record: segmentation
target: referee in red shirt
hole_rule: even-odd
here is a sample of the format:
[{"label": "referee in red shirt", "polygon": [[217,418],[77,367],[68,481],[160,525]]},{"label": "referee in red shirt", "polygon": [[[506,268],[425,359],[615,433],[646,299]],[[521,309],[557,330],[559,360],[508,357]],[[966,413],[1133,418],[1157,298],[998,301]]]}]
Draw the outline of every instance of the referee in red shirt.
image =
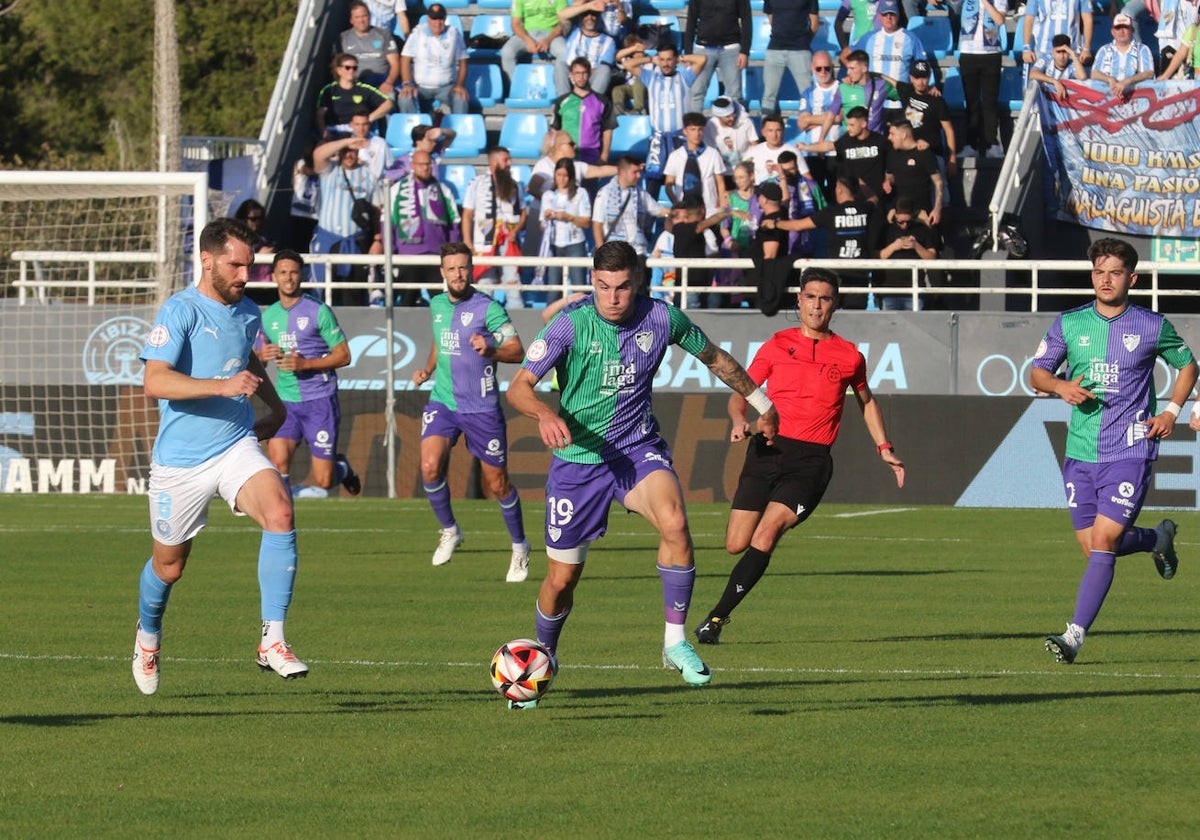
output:
[{"label": "referee in red shirt", "polygon": [[[742,555],[732,571],[722,597],[695,631],[700,644],[716,644],[732,612],[765,573],[772,553],[783,534],[807,519],[819,505],[832,476],[831,448],[839,432],[847,386],[853,390],[880,457],[894,472],[898,486],[903,488],[905,470],[887,436],[882,411],[867,385],[865,360],[855,345],[832,332],[829,325],[838,305],[838,276],[827,269],[809,268],[803,272],[797,303],[801,326],[776,332],[759,350],[747,371],[757,384],[767,383],[767,395],[777,410],[758,420],[759,433],[752,436],[734,497],[725,537],[726,551]],[[746,399],[734,393],[728,408],[733,425],[730,438],[733,443],[750,436]]]}]

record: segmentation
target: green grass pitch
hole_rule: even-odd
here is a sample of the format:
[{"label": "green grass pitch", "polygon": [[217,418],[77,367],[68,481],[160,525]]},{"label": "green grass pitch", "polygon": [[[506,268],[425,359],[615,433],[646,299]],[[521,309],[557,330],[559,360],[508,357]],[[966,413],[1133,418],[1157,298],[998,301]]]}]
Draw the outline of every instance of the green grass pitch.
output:
[{"label": "green grass pitch", "polygon": [[[533,603],[546,560],[539,548],[541,505],[525,503],[535,550],[530,582],[506,585],[509,542],[494,502],[456,502],[467,540],[445,568],[429,565],[437,527],[424,501],[364,499],[298,502],[301,566],[287,634],[312,671],[307,680],[283,681],[254,667],[258,620],[256,526],[216,503],[166,615],[162,687],[154,698],[139,695],[129,674],[139,572],[150,549],[145,499],[6,496],[0,506],[3,612],[0,642],[0,837],[600,837],[1195,837],[1200,828],[1195,792],[1200,668],[1200,515],[1179,512],[1181,570],[1175,581],[1160,581],[1147,554],[1122,559],[1108,603],[1075,666],[1056,664],[1041,642],[1069,619],[1083,562],[1064,511],[828,506],[783,540],[763,581],[736,613],[719,647],[700,650],[716,674],[710,686],[695,690],[661,667],[662,604],[654,563],[656,537],[642,520],[614,508],[608,536],[594,544],[559,651],[563,666],[541,709],[510,713],[489,683],[486,664],[499,643],[533,633]],[[692,505],[690,511],[699,571],[689,632],[717,598],[733,560],[723,552],[724,506]]]}]

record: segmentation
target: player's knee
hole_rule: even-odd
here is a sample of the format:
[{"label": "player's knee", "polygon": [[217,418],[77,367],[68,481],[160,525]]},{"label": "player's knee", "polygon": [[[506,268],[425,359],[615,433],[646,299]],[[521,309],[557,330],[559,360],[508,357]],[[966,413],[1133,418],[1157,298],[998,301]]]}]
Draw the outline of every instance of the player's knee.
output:
[{"label": "player's knee", "polygon": [[434,458],[422,459],[421,464],[421,475],[422,479],[425,484],[433,484],[439,482],[442,476],[441,463],[440,459]]},{"label": "player's knee", "polygon": [[726,552],[732,555],[740,555],[748,548],[750,543],[749,539],[739,536],[735,537],[727,535],[725,542],[725,548]]}]

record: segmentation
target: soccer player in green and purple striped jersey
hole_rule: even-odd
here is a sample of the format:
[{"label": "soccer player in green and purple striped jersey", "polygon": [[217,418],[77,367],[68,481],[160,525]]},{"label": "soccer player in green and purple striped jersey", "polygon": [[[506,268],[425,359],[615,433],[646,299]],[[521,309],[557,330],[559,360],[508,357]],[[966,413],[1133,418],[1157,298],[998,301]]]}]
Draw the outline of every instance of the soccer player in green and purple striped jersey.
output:
[{"label": "soccer player in green and purple striped jersey", "polygon": [[[351,356],[347,341],[332,309],[322,301],[302,291],[303,259],[296,251],[282,250],[275,254],[272,266],[272,278],[276,284],[280,300],[264,310],[256,351],[263,363],[274,361],[278,369],[276,390],[287,408],[287,419],[267,444],[267,454],[297,498],[325,498],[336,481],[354,495],[361,493],[361,480],[339,449],[340,408],[336,369],[350,364]],[[292,484],[289,475],[294,454],[301,440],[307,443],[311,456],[311,477],[305,484]]]},{"label": "soccer player in green and purple striped jersey", "polygon": [[[694,555],[682,490],[652,410],[652,384],[659,366],[672,343],[693,355],[765,416],[764,433],[774,434],[772,405],[736,360],[714,344],[675,306],[637,294],[641,282],[639,254],[626,242],[610,241],[595,249],[592,276],[593,294],[565,306],[530,344],[523,367],[509,384],[510,405],[537,422],[541,439],[553,452],[546,490],[546,540],[549,569],[538,596],[536,619],[537,639],[556,655],[558,639],[571,607],[589,544],[606,532],[609,507],[613,499],[650,522],[661,535],[657,556],[665,619],[663,664],[681,672],[686,683],[704,686],[712,675],[685,637],[685,624],[695,579]],[[538,398],[533,387],[554,369],[562,393],[558,412]]]},{"label": "soccer player in green and purple striped jersey", "polygon": [[[1095,300],[1060,314],[1044,337],[1033,360],[1030,381],[1035,390],[1056,395],[1072,406],[1063,471],[1065,495],[1077,538],[1088,560],[1078,591],[1074,616],[1063,634],[1046,637],[1046,647],[1060,662],[1073,662],[1113,583],[1116,557],[1138,552],[1150,552],[1163,579],[1174,577],[1178,561],[1174,546],[1176,523],[1166,518],[1154,530],[1134,525],[1145,498],[1161,439],[1170,436],[1182,406],[1191,396],[1199,373],[1193,354],[1167,319],[1155,312],[1129,303],[1129,291],[1136,283],[1137,253],[1130,244],[1114,238],[1103,238],[1088,249]],[[1168,405],[1158,411],[1153,374],[1159,357],[1178,372]],[[1056,375],[1065,361],[1065,377]]]},{"label": "soccer player in green and purple striped jersey", "polygon": [[462,242],[441,245],[441,273],[447,289],[429,302],[434,340],[426,364],[414,373],[413,382],[420,385],[432,378],[436,381],[423,414],[420,455],[422,483],[442,531],[431,563],[436,566],[447,564],[463,537],[452,510],[446,475],[451,449],[462,435],[469,451],[479,459],[483,483],[498,502],[513,544],[507,582],[522,582],[527,578],[530,547],[524,529],[519,495],[508,476],[506,422],[499,400],[497,363],[520,363],[525,349],[503,306],[471,284],[473,272],[471,247]]}]

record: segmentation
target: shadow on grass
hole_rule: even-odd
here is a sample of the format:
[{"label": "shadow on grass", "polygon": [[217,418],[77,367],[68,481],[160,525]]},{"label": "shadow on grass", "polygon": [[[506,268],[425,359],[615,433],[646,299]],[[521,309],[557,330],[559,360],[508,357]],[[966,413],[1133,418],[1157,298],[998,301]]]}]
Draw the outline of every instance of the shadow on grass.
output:
[{"label": "shadow on grass", "polygon": [[[1047,634],[1034,632],[1012,632],[1008,633],[940,633],[925,635],[892,636],[858,640],[840,639],[838,643],[859,644],[894,643],[945,641],[1008,641],[1044,639]],[[1200,636],[1200,629],[1192,628],[1156,628],[1150,629],[1112,630],[1097,631],[1094,636],[1089,634],[1089,638],[1161,636],[1175,637],[1184,636]],[[1088,664],[1098,664],[1093,661]]]}]

